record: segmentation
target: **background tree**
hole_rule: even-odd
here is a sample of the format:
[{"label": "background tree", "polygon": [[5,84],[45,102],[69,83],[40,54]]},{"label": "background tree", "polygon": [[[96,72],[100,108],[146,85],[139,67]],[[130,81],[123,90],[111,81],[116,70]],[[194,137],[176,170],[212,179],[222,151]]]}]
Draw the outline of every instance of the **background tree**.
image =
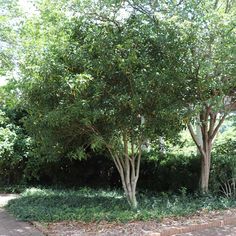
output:
[{"label": "background tree", "polygon": [[[214,141],[219,130],[225,119],[235,107],[236,103],[235,93],[236,77],[236,66],[235,62],[236,54],[235,42],[236,38],[235,17],[235,8],[226,4],[223,8],[218,0],[217,4],[207,3],[197,6],[202,8],[201,19],[193,28],[196,32],[196,36],[193,42],[188,46],[191,46],[190,51],[191,62],[193,74],[192,78],[194,87],[191,87],[192,94],[196,97],[194,105],[190,103],[189,111],[193,116],[188,122],[188,128],[195,143],[201,155],[202,160],[201,169],[201,179],[200,184],[202,192],[208,192],[209,179],[211,163],[211,154]],[[200,132],[198,136],[194,130],[192,124],[200,126]]]},{"label": "background tree", "polygon": [[[175,85],[176,90],[179,95],[178,99],[182,100],[187,112],[184,119],[201,156],[202,161],[200,187],[203,192],[208,192],[208,188],[212,148],[215,137],[228,114],[236,108],[235,89],[236,81],[235,60],[236,56],[235,49],[236,32],[235,34],[235,12],[236,10],[234,1],[187,1],[179,1],[173,4],[165,4],[161,1],[153,1],[152,4],[147,1],[126,1],[139,12],[141,12],[148,16],[151,20],[158,22],[161,20],[174,22],[175,25],[179,25],[179,30],[186,35],[186,40],[181,42],[185,45],[185,51],[172,50],[176,53],[182,53],[180,58],[181,63],[177,65],[171,64],[172,68],[177,66],[177,71],[181,71],[183,78],[179,81],[182,86],[185,82],[185,87],[182,91]],[[193,125],[200,127],[198,132],[194,131]]]},{"label": "background tree", "polygon": [[31,140],[25,131],[23,124],[22,118],[26,117],[26,113],[22,106],[20,106],[15,91],[15,86],[13,83],[9,83],[6,85],[0,87],[0,148],[0,183],[5,185],[22,183],[24,178],[24,170],[26,163],[30,156],[31,146]]}]

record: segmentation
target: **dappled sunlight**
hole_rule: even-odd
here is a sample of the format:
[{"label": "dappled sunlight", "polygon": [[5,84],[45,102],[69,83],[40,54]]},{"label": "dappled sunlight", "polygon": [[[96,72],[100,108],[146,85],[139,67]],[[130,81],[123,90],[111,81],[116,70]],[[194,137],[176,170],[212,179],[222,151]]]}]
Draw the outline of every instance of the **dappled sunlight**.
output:
[{"label": "dappled sunlight", "polygon": [[17,194],[0,194],[0,207],[2,207],[6,205],[7,205],[7,203],[11,200],[16,198],[20,196]]},{"label": "dappled sunlight", "polygon": [[232,199],[218,198],[211,196],[198,196],[194,197],[183,192],[181,195],[158,194],[144,193],[138,193],[137,195],[140,203],[137,210],[132,210],[126,202],[126,199],[120,191],[110,190],[95,190],[87,188],[82,188],[78,190],[64,190],[42,189],[32,188],[34,189],[28,189],[22,193],[20,198],[11,200],[7,206],[7,209],[15,215],[17,215],[20,219],[34,221],[61,221],[65,220],[94,221],[106,220],[107,221],[120,221],[125,222],[135,220],[159,220],[164,217],[191,215],[201,211],[206,212],[217,209],[226,209],[232,206],[235,206],[235,201]]},{"label": "dappled sunlight", "polygon": [[93,191],[86,188],[79,191],[74,191],[70,190],[66,191],[39,189],[33,188],[35,189],[29,189],[22,193],[21,198],[16,199],[9,202],[8,209],[21,216],[22,219],[29,220],[47,221],[70,220],[74,219],[86,221],[90,219],[107,219],[107,220],[115,218],[114,212],[118,209],[125,212],[130,208],[125,204],[126,199],[119,194],[113,191]]}]

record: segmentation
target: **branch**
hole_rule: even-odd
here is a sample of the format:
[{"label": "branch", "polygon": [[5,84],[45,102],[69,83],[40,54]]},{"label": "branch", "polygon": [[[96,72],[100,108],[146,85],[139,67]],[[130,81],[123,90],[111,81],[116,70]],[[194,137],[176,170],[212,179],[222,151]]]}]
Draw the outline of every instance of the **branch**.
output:
[{"label": "branch", "polygon": [[225,113],[221,118],[218,124],[212,134],[210,138],[213,140],[218,131],[220,127],[223,123],[228,113]]},{"label": "branch", "polygon": [[121,30],[121,26],[119,22],[113,18],[113,19],[108,17],[108,16],[97,14],[99,13],[94,12],[92,13],[88,13],[86,14],[92,17],[90,18],[95,18],[93,19],[98,20],[104,23],[105,22],[109,22],[114,24],[119,30],[120,32]]},{"label": "branch", "polygon": [[225,105],[225,109],[227,110],[222,117],[221,117],[219,122],[212,134],[210,138],[213,140],[215,136],[219,130],[219,129],[223,123],[226,117],[229,113],[235,109],[236,109],[236,101],[232,102],[231,104],[227,105]]},{"label": "branch", "polygon": [[192,138],[195,143],[198,147],[201,147],[200,143],[198,141],[196,134],[194,133],[192,125],[190,123],[188,124],[187,125],[187,126],[191,135]]},{"label": "branch", "polygon": [[137,181],[139,177],[140,168],[140,164],[142,153],[142,148],[141,147],[142,143],[140,139],[138,146],[139,146],[138,151],[138,156],[136,170],[136,177],[135,175],[136,181]]},{"label": "branch", "polygon": [[110,147],[107,146],[107,148],[112,158],[119,173],[121,173],[121,167],[116,159],[115,155],[113,154],[110,148]]},{"label": "branch", "polygon": [[217,115],[215,113],[211,112],[210,115],[210,127],[208,132],[208,136],[211,137],[215,126],[216,121],[216,117]]},{"label": "branch", "polygon": [[228,112],[235,111],[236,109],[236,101],[232,102],[231,104],[227,104],[225,105],[225,109],[229,110],[228,111]]},{"label": "branch", "polygon": [[206,104],[205,103],[205,107],[203,111],[203,120],[202,124],[203,130],[202,134],[204,141],[203,139],[204,143],[208,140],[208,118],[210,114],[211,108],[211,106],[209,106]]},{"label": "branch", "polygon": [[189,124],[187,124],[187,126],[191,135],[192,138],[198,148],[200,152],[203,156],[205,155],[204,151],[203,151],[201,146],[199,142],[198,141],[197,137],[193,130],[192,126],[189,122]]}]

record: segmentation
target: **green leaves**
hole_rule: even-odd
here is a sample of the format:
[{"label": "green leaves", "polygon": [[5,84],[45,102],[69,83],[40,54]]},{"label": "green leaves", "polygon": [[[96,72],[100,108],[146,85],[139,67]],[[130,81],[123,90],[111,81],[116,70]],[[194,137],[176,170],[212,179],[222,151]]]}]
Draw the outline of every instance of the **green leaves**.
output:
[{"label": "green leaves", "polygon": [[82,188],[76,191],[43,189],[38,189],[32,188],[23,192],[20,198],[11,200],[7,206],[8,210],[22,220],[47,222],[66,221],[100,222],[100,221],[123,222],[142,220],[160,220],[161,218],[168,217],[189,216],[202,211],[226,209],[231,207],[235,207],[235,200],[218,197],[209,196],[197,197],[186,195],[185,190],[182,188],[182,196],[170,195],[163,193],[159,195],[154,195],[149,193],[141,194],[139,198],[140,204],[138,211],[134,211],[127,207],[121,193],[117,191],[94,190],[86,188]]},{"label": "green leaves", "polygon": [[15,37],[16,37],[13,26],[12,19],[12,18],[16,17],[17,13],[15,5],[17,1],[11,0],[1,0],[0,3],[0,9],[1,13],[0,20],[0,76],[6,75],[6,73],[12,69],[14,64],[13,61],[13,45],[15,42]]},{"label": "green leaves", "polygon": [[[175,19],[160,19],[159,24],[143,15],[136,12],[129,13],[123,20],[116,20],[116,15],[123,5],[103,4],[107,10],[106,14],[102,8],[91,7],[91,12],[86,5],[78,10],[74,2],[53,7],[55,2],[43,1],[38,7],[40,14],[26,21],[22,31],[22,61],[20,65],[23,82],[23,92],[28,111],[30,115],[26,123],[28,129],[41,144],[44,139],[45,147],[58,145],[64,149],[58,155],[69,154],[73,159],[84,155],[80,148],[91,147],[98,150],[107,142],[119,149],[122,132],[126,131],[134,143],[142,136],[143,140],[147,138],[155,139],[157,135],[174,136],[181,127],[178,115],[181,102],[177,99],[182,88],[179,82],[183,74],[180,68],[182,54],[178,50],[184,51],[182,44],[186,37],[183,33],[179,31],[180,26],[175,25]],[[140,117],[144,117],[146,121],[142,123]],[[94,18],[90,18],[91,14]]]},{"label": "green leaves", "polygon": [[19,120],[17,122],[17,116],[21,115],[18,110],[9,109],[4,112],[2,108],[0,110],[0,168],[1,172],[0,175],[0,179],[1,183],[6,183],[7,181],[12,183],[16,183],[22,177],[23,173],[23,167],[25,164],[25,160],[30,157],[30,153],[32,141],[24,132],[23,128],[18,124]]},{"label": "green leaves", "polygon": [[[24,101],[27,105],[27,109],[30,115],[26,124],[31,133],[39,140],[46,143],[45,147],[59,145],[63,150],[56,154],[77,153],[78,147],[85,149],[89,147],[95,148],[101,148],[104,142],[116,145],[120,142],[122,132],[127,132],[130,140],[136,141],[140,136],[153,140],[159,136],[174,137],[183,127],[183,118],[189,121],[198,114],[204,104],[211,104],[215,111],[222,109],[222,99],[234,90],[235,80],[235,32],[233,18],[234,7],[230,12],[224,12],[221,7],[216,9],[209,0],[198,4],[194,1],[184,2],[179,5],[172,2],[167,4],[161,1],[156,5],[151,6],[148,2],[130,1],[127,6],[122,3],[106,2],[95,5],[90,1],[82,2],[72,1],[56,3],[52,1],[43,1],[37,5],[40,13],[33,18],[27,20],[21,32],[22,46],[21,70]],[[128,12],[120,19],[119,13],[122,9]],[[144,117],[145,121],[142,125],[140,117]],[[84,156],[79,152],[74,156]]]}]

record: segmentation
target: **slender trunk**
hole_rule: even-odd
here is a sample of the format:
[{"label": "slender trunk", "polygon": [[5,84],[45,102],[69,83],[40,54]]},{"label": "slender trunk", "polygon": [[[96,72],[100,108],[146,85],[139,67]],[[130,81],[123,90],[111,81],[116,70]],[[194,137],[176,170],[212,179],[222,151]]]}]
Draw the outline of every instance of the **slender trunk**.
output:
[{"label": "slender trunk", "polygon": [[166,152],[165,142],[163,137],[161,136],[159,136],[159,151],[161,154],[165,154]]},{"label": "slender trunk", "polygon": [[142,143],[140,141],[137,145],[137,149],[136,151],[134,150],[135,146],[131,139],[130,147],[131,145],[131,154],[128,153],[128,148],[129,142],[126,135],[123,136],[123,141],[124,149],[122,153],[120,152],[116,152],[111,146],[107,145],[107,147],[112,157],[118,171],[119,172],[123,188],[128,202],[132,209],[137,209],[138,205],[137,199],[136,196],[136,189],[137,183],[139,176],[140,164],[142,151],[141,147]]},{"label": "slender trunk", "polygon": [[139,168],[138,163],[135,163],[135,161],[134,157],[125,156],[124,158],[126,163],[123,169],[122,170],[124,177],[125,178],[121,178],[123,188],[125,192],[126,197],[128,201],[128,202],[132,209],[136,209],[138,205],[138,203],[136,197],[136,188],[139,175],[138,172],[139,172]]},{"label": "slender trunk", "polygon": [[211,131],[212,122],[209,123],[208,120],[209,114],[210,114],[208,110],[206,110],[203,114],[204,119],[202,122],[201,128],[202,138],[202,143],[200,146],[202,150],[201,153],[202,153],[201,168],[200,185],[201,191],[203,194],[208,193],[209,189],[209,181],[211,162],[211,149],[213,141],[213,140],[211,137]]}]

